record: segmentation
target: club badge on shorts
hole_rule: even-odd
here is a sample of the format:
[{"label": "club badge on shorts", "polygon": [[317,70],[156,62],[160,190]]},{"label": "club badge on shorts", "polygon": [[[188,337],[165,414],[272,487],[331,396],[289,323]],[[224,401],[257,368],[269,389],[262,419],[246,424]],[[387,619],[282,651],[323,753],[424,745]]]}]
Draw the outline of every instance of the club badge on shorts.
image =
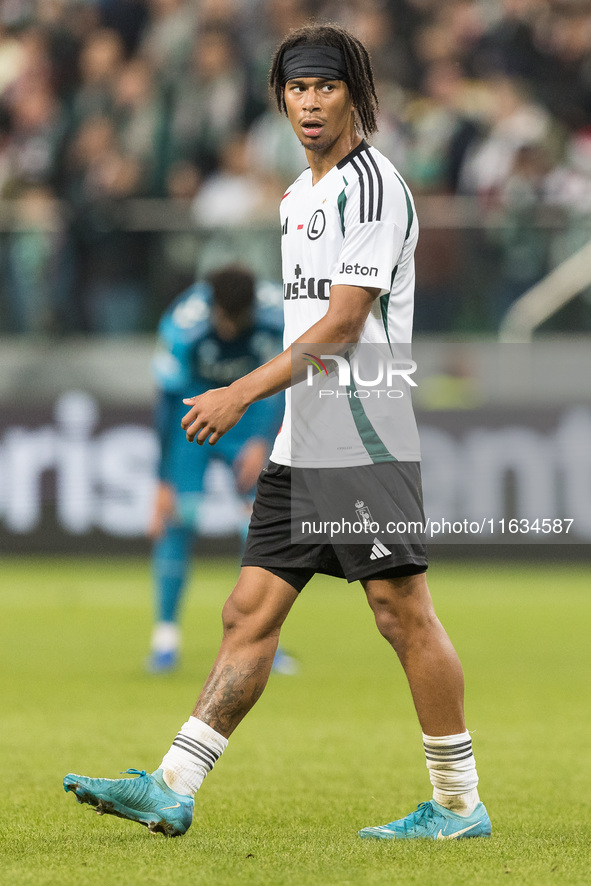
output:
[{"label": "club badge on shorts", "polygon": [[355,504],[356,514],[360,522],[365,525],[373,522],[372,516],[368,506],[361,500],[357,500]]}]

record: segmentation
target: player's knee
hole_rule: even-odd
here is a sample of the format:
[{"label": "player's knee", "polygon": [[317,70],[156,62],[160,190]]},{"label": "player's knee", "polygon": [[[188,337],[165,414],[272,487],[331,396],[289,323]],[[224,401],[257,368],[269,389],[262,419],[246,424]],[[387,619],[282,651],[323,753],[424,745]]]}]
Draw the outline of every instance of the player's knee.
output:
[{"label": "player's knee", "polygon": [[243,625],[248,616],[244,611],[237,603],[233,594],[226,600],[222,610],[222,621],[224,636],[234,633]]},{"label": "player's knee", "polygon": [[222,611],[223,634],[225,639],[238,639],[243,642],[253,642],[264,638],[273,632],[273,627],[262,608],[249,601],[244,600],[241,596],[233,593],[226,602]]},{"label": "player's knee", "polygon": [[399,625],[398,620],[393,613],[386,609],[379,609],[374,611],[375,622],[380,634],[388,640],[392,640],[399,632]]},{"label": "player's knee", "polygon": [[412,606],[395,607],[391,605],[384,605],[374,607],[374,614],[377,628],[385,639],[389,641],[397,650],[407,646],[417,638],[424,638],[437,626],[437,619],[432,607]]}]

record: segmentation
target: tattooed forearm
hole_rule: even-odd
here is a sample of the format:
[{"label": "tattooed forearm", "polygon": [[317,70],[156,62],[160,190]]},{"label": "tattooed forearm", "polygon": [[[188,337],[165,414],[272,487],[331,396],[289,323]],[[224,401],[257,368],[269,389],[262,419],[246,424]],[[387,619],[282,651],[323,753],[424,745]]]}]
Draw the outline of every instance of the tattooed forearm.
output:
[{"label": "tattooed forearm", "polygon": [[249,660],[230,661],[225,657],[217,661],[205,684],[197,703],[193,714],[216,731],[228,738],[244,716],[252,707],[261,695],[266,685],[272,663],[272,655]]}]

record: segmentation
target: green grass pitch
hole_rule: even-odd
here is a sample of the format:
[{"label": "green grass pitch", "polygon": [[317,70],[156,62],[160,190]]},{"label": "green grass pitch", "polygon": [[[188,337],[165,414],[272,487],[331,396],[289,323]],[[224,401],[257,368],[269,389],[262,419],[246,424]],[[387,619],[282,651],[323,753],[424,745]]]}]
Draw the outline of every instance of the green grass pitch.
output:
[{"label": "green grass pitch", "polygon": [[176,841],[153,836],[135,824],[95,813],[64,793],[60,782],[67,771],[112,777],[129,767],[154,769],[191,708],[219,643],[221,606],[237,571],[233,563],[204,561],[196,568],[184,617],[185,647],[181,670],[169,677],[151,678],[141,672],[151,620],[149,567],[143,560],[5,560],[0,563],[0,647],[2,682],[0,693],[0,884],[100,884],[104,886],[179,884],[272,884],[278,886],[349,884],[454,884],[588,884],[591,880],[591,713],[589,703],[591,684],[591,567],[434,564],[429,574],[436,607],[462,657],[467,681],[467,714],[479,767],[481,795],[494,821],[492,839],[451,842],[381,843],[357,839],[358,828],[404,815],[431,795],[418,728],[403,673],[384,640],[378,636],[360,587],[318,576],[301,595],[284,629],[283,646],[300,657],[299,677],[272,676],[264,696],[231,739],[229,748],[198,794],[193,827]]}]

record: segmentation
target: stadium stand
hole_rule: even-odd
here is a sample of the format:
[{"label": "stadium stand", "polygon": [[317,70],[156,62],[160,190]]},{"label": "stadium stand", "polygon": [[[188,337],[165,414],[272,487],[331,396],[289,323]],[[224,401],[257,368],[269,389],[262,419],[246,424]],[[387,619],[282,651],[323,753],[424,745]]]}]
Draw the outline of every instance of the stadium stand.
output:
[{"label": "stadium stand", "polygon": [[[275,224],[277,194],[303,166],[303,154],[268,101],[266,80],[271,48],[282,34],[309,18],[337,20],[358,34],[371,51],[379,84],[382,127],[375,144],[396,163],[416,195],[424,230],[418,254],[417,332],[495,332],[512,303],[588,240],[591,205],[591,12],[588,2],[547,0],[351,0],[311,3],[305,0],[13,0],[0,3],[0,332],[4,334],[115,334],[154,331],[156,318],[172,293],[193,279],[202,248],[210,265],[239,249],[240,228],[261,227],[261,244],[242,248],[263,258],[277,248]],[[591,303],[587,290],[553,318],[551,328],[562,331],[591,329]],[[242,196],[237,220],[210,207],[227,192]],[[472,205],[472,220],[465,221],[465,199]]]}]

